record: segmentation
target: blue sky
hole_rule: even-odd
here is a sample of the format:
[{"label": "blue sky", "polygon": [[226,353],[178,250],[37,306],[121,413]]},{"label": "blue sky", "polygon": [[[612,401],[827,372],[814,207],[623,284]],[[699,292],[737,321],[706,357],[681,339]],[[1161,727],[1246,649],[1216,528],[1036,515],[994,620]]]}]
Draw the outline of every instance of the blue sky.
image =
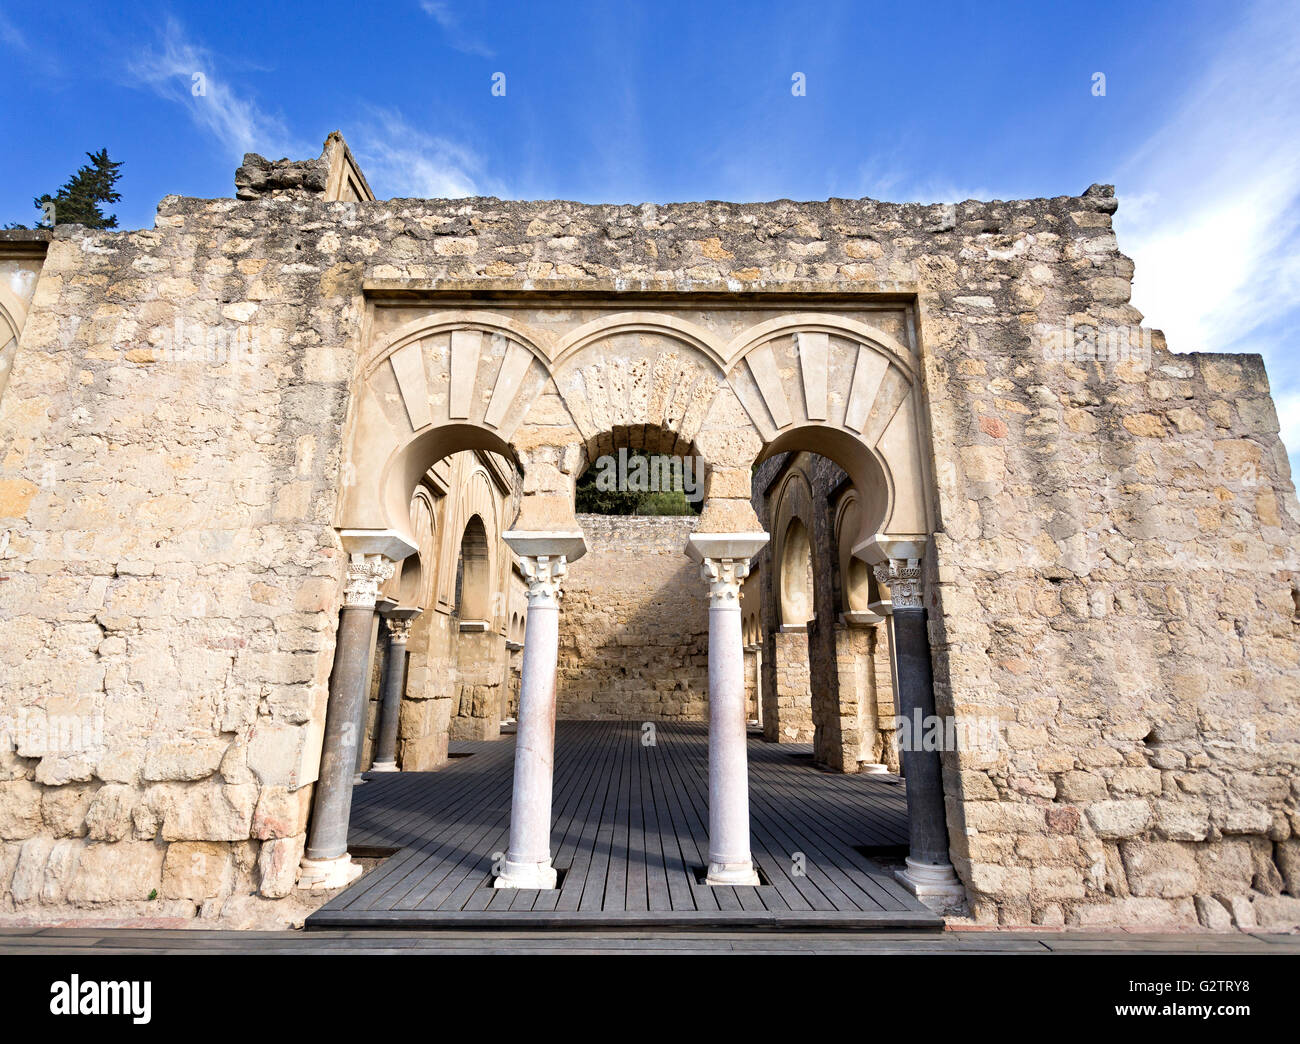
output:
[{"label": "blue sky", "polygon": [[[610,202],[862,196],[923,202],[1077,194],[1093,181],[1117,184],[1119,243],[1138,265],[1134,302],[1177,350],[1254,351],[1265,355],[1287,446],[1300,451],[1300,34],[1300,3],[836,3],[625,3],[395,2],[376,7],[322,0],[306,6],[248,3],[137,5],[9,3],[0,4],[0,80],[6,141],[23,143],[0,154],[0,222],[36,220],[30,197],[57,188],[90,150],[105,146],[124,167],[118,216],[123,228],[149,227],[158,199],[167,194],[233,196],[233,172],[245,150],[296,158],[316,156],[328,131],[342,129],[379,197],[489,195]],[[207,78],[203,98],[190,92],[195,71]],[[795,72],[806,76],[806,96],[790,93]],[[1105,97],[1091,91],[1096,71],[1106,75]],[[490,92],[497,72],[505,74],[505,97]]]}]

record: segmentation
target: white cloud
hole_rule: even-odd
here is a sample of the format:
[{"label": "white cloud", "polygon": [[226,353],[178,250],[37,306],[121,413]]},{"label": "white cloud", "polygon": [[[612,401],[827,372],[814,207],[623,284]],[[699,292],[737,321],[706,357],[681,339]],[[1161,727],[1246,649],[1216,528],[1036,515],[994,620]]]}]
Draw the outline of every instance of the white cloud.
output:
[{"label": "white cloud", "polygon": [[[271,158],[315,156],[320,146],[295,139],[282,119],[263,110],[248,91],[240,92],[230,79],[219,70],[212,54],[205,48],[187,39],[181,26],[170,18],[163,29],[160,48],[147,50],[128,61],[128,73],[138,83],[149,87],[161,96],[182,105],[193,122],[213,135],[224,150],[234,156],[242,157],[245,152],[259,152]],[[203,77],[203,94],[194,94],[196,73]]]},{"label": "white cloud", "polygon": [[464,53],[486,57],[491,57],[495,53],[461,27],[459,18],[448,3],[437,0],[422,0],[420,6],[423,11],[437,22],[450,46]]},{"label": "white cloud", "polygon": [[1279,342],[1277,332],[1300,320],[1300,20],[1284,5],[1259,4],[1238,18],[1235,28],[1223,37],[1213,59],[1194,81],[1177,110],[1119,170],[1120,208],[1115,221],[1121,245],[1136,263],[1134,301],[1150,325],[1164,330],[1174,351],[1260,351],[1266,359],[1288,448],[1296,461],[1300,435],[1300,338]]},{"label": "white cloud", "polygon": [[402,197],[423,198],[460,198],[479,195],[509,195],[503,186],[484,174],[482,160],[473,150],[444,138],[434,136],[412,127],[394,110],[372,109],[366,122],[356,129],[349,141],[372,187],[380,198]]}]

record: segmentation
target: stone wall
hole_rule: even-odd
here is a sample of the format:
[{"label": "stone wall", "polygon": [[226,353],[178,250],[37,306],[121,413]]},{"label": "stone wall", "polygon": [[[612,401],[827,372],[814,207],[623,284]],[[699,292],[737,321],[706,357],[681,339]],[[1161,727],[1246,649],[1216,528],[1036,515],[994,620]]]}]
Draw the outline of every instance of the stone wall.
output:
[{"label": "stone wall", "polygon": [[601,718],[707,720],[708,586],[699,576],[699,566],[684,553],[688,537],[695,529],[696,517],[578,516],[590,549],[570,567],[562,602],[558,680],[558,716],[562,718]]},{"label": "stone wall", "polygon": [[[935,683],[940,713],[999,722],[998,750],[945,754],[951,853],[981,922],[1100,923],[1300,923],[1298,548],[1300,510],[1259,357],[1171,354],[1129,302],[1132,268],[1112,233],[1113,190],[1097,185],[1080,197],[928,206],[862,200],[615,206],[489,200],[332,202],[296,193],[244,201],[164,198],[155,228],[127,233],[55,228],[0,405],[0,707],[12,738],[0,747],[0,877],[8,910],[129,903],[148,913],[151,892],[191,914],[221,896],[280,895],[291,886],[318,756],[344,562],[334,522],[343,482],[350,402],[372,315],[372,287],[566,291],[660,295],[655,307],[726,325],[693,299],[704,290],[798,312],[808,291],[880,300],[881,319],[913,358],[926,395],[920,467],[933,489],[933,536],[926,562]],[[722,530],[749,520],[746,460],[716,478],[711,525]],[[687,683],[645,709],[700,715],[702,653],[685,652]],[[732,396],[736,447],[756,442]],[[1073,335],[1088,326],[1119,331],[1118,345]],[[537,471],[559,484],[558,464]]]}]

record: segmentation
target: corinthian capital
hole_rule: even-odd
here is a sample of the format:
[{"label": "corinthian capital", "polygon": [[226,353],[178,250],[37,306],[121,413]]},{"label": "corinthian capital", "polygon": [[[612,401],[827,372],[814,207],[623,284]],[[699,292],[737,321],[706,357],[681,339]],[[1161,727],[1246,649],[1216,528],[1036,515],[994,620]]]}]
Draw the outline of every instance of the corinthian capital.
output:
[{"label": "corinthian capital", "polygon": [[701,564],[701,577],[709,582],[709,599],[711,608],[739,608],[739,592],[741,584],[750,573],[750,564],[748,559],[728,558],[705,558]]},{"label": "corinthian capital", "polygon": [[530,607],[539,607],[558,608],[561,595],[561,583],[567,572],[566,555],[547,555],[527,556],[520,556],[520,562],[524,577],[528,585],[528,598]]},{"label": "corinthian capital", "polygon": [[889,588],[893,610],[923,609],[923,583],[921,561],[918,557],[907,559],[890,559],[874,566],[874,573],[878,582]]},{"label": "corinthian capital", "polygon": [[382,555],[354,553],[350,555],[344,592],[344,606],[349,607],[374,608],[379,589],[394,573],[395,564]]}]

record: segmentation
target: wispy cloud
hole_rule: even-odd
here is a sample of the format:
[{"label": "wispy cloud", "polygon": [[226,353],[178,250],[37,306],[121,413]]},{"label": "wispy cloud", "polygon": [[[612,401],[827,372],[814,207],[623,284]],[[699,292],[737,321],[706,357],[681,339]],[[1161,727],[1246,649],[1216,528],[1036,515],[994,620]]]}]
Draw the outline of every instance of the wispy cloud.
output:
[{"label": "wispy cloud", "polygon": [[398,112],[390,109],[371,109],[363,122],[350,133],[350,142],[371,185],[379,197],[454,198],[481,195],[509,195],[505,187],[485,173],[483,160],[470,148],[412,127]]},{"label": "wispy cloud", "polygon": [[1259,4],[1238,18],[1235,30],[1224,36],[1212,62],[1198,76],[1174,114],[1119,170],[1120,208],[1115,221],[1122,246],[1136,261],[1134,301],[1151,325],[1165,330],[1173,350],[1256,350],[1265,355],[1283,426],[1283,438],[1296,461],[1300,438],[1300,336],[1279,344],[1278,334],[1300,322],[1300,23],[1290,5]]},{"label": "wispy cloud", "polygon": [[420,8],[438,23],[448,44],[455,49],[467,54],[489,57],[494,55],[493,51],[471,34],[464,29],[456,12],[452,10],[450,4],[441,0],[421,0]]},{"label": "wispy cloud", "polygon": [[[138,84],[149,87],[159,95],[181,105],[195,124],[212,134],[224,151],[239,158],[246,152],[258,152],[272,157],[313,155],[319,147],[295,138],[281,117],[262,110],[250,91],[241,91],[209,50],[189,39],[178,22],[169,18],[163,28],[159,44],[133,56],[127,66],[128,75]],[[195,75],[201,76],[202,93],[196,93]]]}]

